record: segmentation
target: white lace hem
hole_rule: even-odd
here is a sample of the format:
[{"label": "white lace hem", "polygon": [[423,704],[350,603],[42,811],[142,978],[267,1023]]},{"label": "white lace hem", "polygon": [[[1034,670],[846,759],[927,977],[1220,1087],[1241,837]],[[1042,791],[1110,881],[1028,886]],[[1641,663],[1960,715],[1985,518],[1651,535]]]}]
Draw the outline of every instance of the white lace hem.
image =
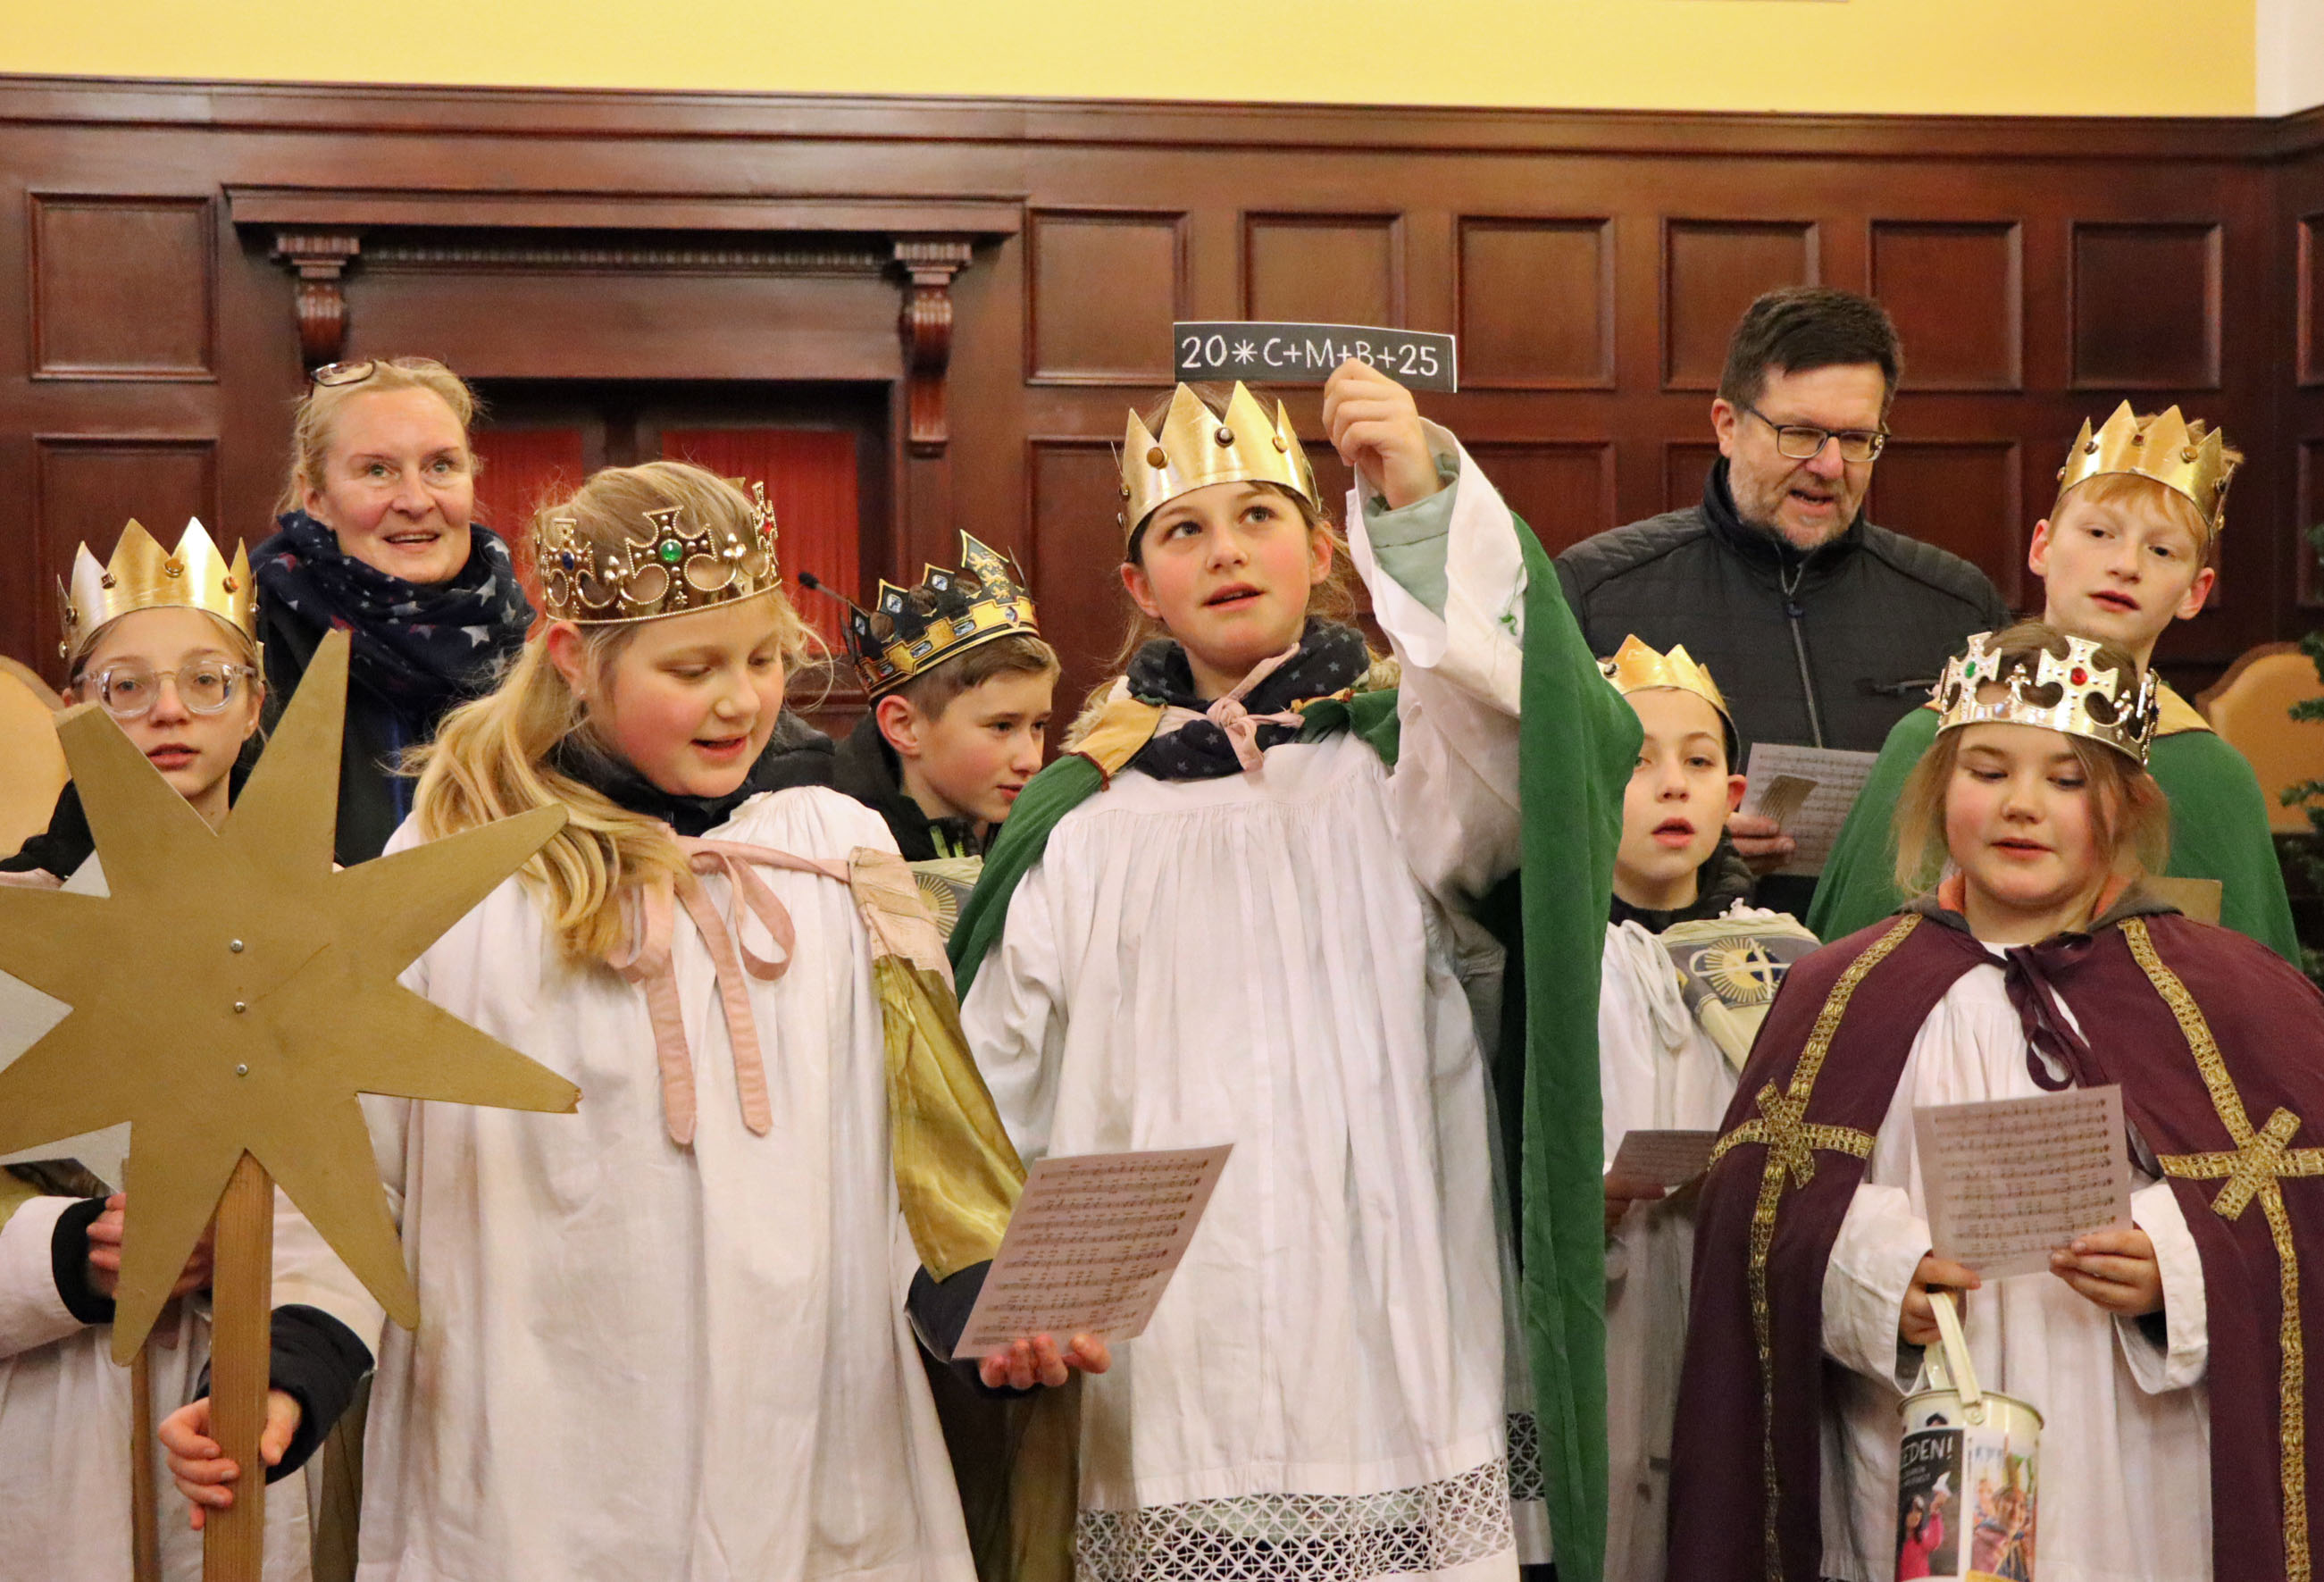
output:
[{"label": "white lace hem", "polygon": [[1498,1458],[1452,1477],[1425,1485],[1359,1495],[1280,1494],[1253,1494],[1125,1510],[1083,1510],[1076,1523],[1076,1582],[1372,1582],[1376,1578],[1430,1577],[1452,1571],[1514,1549],[1508,1463]]}]

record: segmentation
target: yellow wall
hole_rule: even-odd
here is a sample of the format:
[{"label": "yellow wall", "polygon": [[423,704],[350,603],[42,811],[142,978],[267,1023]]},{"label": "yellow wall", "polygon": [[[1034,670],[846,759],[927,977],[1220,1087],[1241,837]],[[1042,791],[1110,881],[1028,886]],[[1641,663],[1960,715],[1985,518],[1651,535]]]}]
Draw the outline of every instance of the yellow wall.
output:
[{"label": "yellow wall", "polygon": [[2249,115],[2255,112],[2255,0],[20,0],[0,25],[0,71],[121,76],[823,92],[1183,98],[1865,113]]}]

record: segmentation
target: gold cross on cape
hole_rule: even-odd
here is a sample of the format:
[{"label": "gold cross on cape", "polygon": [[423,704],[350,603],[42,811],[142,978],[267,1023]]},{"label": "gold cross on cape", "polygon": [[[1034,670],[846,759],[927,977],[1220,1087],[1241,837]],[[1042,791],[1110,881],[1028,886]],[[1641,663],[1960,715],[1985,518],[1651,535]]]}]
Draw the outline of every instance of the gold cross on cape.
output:
[{"label": "gold cross on cape", "polygon": [[1733,1148],[1748,1143],[1763,1143],[1766,1152],[1752,1221],[1748,1266],[1748,1288],[1761,1385],[1765,1513],[1763,1529],[1767,1576],[1782,1577],[1778,1527],[1780,1492],[1775,1467],[1773,1336],[1767,1272],[1780,1203],[1787,1186],[1804,1187],[1814,1178],[1817,1152],[1835,1152],[1861,1159],[1869,1155],[1876,1139],[1869,1133],[1851,1128],[1808,1123],[1804,1120],[1821,1070],[1855,992],[1866,976],[1911,934],[1920,919],[1908,913],[1846,968],[1822,1005],[1785,1089],[1768,1082],[1755,1097],[1759,1115],[1719,1139],[1711,1160],[1714,1165]]},{"label": "gold cross on cape", "polygon": [[2300,1264],[2282,1180],[2324,1175],[2324,1149],[2288,1147],[2303,1123],[2298,1115],[2279,1106],[2262,1128],[2255,1129],[2200,1006],[2182,982],[2159,957],[2144,919],[2131,919],[2122,928],[2135,958],[2172,1012],[2186,1039],[2217,1114],[2235,1146],[2232,1151],[2160,1156],[2159,1161],[2167,1176],[2186,1180],[2225,1180],[2210,1207],[2223,1218],[2233,1223],[2255,1200],[2260,1204],[2278,1261],[2280,1293],[2279,1456],[2287,1582],[2309,1582],[2313,1571],[2306,1507],[2304,1352]]}]

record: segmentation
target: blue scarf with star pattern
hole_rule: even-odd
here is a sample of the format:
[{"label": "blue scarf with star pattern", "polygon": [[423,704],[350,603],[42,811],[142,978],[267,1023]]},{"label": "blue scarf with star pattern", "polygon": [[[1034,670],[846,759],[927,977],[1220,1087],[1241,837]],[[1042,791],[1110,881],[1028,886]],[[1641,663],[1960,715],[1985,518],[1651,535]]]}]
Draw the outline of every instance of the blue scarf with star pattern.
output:
[{"label": "blue scarf with star pattern", "polygon": [[506,542],[486,527],[472,524],[470,558],[454,579],[440,585],[415,584],[385,573],[343,553],[331,529],[302,511],[280,516],[277,532],[253,551],[252,562],[261,600],[289,608],[317,631],[337,627],[351,634],[351,679],[408,710],[429,716],[490,689],[504,663],[521,650],[535,613],[516,577]]}]

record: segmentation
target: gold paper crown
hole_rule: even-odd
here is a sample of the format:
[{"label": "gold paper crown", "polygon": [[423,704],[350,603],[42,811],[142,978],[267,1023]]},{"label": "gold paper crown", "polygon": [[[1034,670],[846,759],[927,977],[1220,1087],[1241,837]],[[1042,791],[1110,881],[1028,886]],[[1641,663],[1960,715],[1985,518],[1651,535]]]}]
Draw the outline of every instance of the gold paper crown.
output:
[{"label": "gold paper crown", "polygon": [[2110,474],[2129,474],[2149,478],[2183,495],[2196,506],[2214,539],[2223,527],[2224,504],[2237,462],[2227,459],[2223,434],[2215,428],[2195,440],[2177,405],[2153,417],[2142,430],[2131,404],[2125,401],[2095,433],[2086,419],[2059,476],[2060,495],[2090,477]]},{"label": "gold paper crown", "polygon": [[738,601],[774,590],[780,585],[776,553],[777,526],[761,484],[752,483],[753,523],[746,532],[701,530],[683,520],[683,508],[673,506],[647,512],[614,549],[602,549],[582,540],[574,517],[549,517],[535,534],[534,557],[545,615],[550,619],[597,624],[648,620]]},{"label": "gold paper crown", "polygon": [[100,627],[124,615],[151,607],[186,607],[204,610],[256,641],[253,584],[244,547],[239,542],[229,563],[198,519],[189,519],[175,550],[167,550],[134,518],[124,526],[109,563],[100,566],[84,541],[78,550],[69,583],[60,582],[63,637],[59,652],[68,661],[78,656]]},{"label": "gold paper crown", "polygon": [[876,698],[984,643],[1019,633],[1038,635],[1034,603],[1022,589],[1021,578],[1006,558],[963,531],[960,535],[962,567],[955,572],[927,564],[922,582],[910,588],[899,587],[881,579],[873,609],[866,609],[805,574],[800,582],[849,604],[847,635],[851,656],[869,696]]},{"label": "gold paper crown", "polygon": [[1731,732],[1734,727],[1731,713],[1711,673],[1692,657],[1683,644],[1677,644],[1665,655],[1632,634],[1627,636],[1613,657],[1598,661],[1600,671],[1618,691],[1626,696],[1637,691],[1662,689],[1683,690],[1704,699],[1717,711]]},{"label": "gold paper crown", "polygon": [[1127,536],[1161,505],[1193,490],[1221,483],[1249,481],[1278,484],[1314,505],[1320,505],[1312,468],[1280,401],[1272,420],[1246,384],[1236,383],[1223,417],[1214,414],[1189,385],[1178,384],[1158,440],[1133,411],[1129,417],[1121,461],[1122,511],[1117,520]]},{"label": "gold paper crown", "polygon": [[[1993,633],[1972,634],[1966,652],[1950,661],[1932,695],[1940,713],[1939,733],[1971,724],[1995,722],[2033,726],[2099,742],[2144,764],[2159,721],[2159,687],[2152,671],[2125,678],[2117,668],[2098,669],[2095,640],[2067,636],[2067,655],[2061,659],[2044,647],[2033,655],[2034,672],[2027,674],[2025,654],[2007,655],[1987,647]],[[2053,687],[2059,689],[2058,701],[2045,706],[2025,698],[2027,689]],[[2004,696],[1991,701],[1980,700],[1980,691],[1989,687],[2004,688]]]}]

